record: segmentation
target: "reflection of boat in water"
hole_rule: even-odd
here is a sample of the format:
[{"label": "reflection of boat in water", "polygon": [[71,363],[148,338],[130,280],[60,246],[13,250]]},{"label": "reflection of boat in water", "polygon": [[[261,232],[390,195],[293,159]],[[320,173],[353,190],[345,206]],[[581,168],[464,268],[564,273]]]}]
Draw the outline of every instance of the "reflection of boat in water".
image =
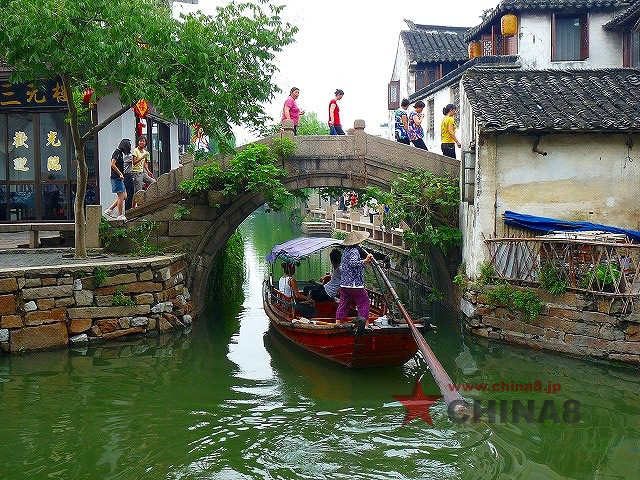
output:
[{"label": "reflection of boat in water", "polygon": [[[263,284],[263,305],[273,327],[277,331],[284,337],[302,348],[335,362],[351,367],[396,366],[404,364],[416,354],[417,346],[408,325],[404,322],[386,318],[387,310],[384,297],[379,293],[368,290],[371,305],[369,319],[352,318],[352,323],[336,323],[335,314],[338,305],[336,301],[324,302],[316,302],[317,317],[307,319],[300,316],[295,310],[294,299],[284,294],[275,287],[272,272]],[[309,238],[301,237],[275,246],[267,259],[273,265],[279,256],[289,261],[296,261],[330,247],[340,245],[341,241],[330,238]]]},{"label": "reflection of boat in water", "polygon": [[366,405],[391,401],[391,394],[409,390],[417,373],[425,371],[414,364],[409,363],[401,369],[397,367],[387,367],[390,373],[385,375],[385,368],[345,370],[343,366],[327,360],[321,359],[304,348],[293,345],[272,326],[264,335],[264,345],[271,357],[271,365],[282,378],[295,377],[294,381],[281,382],[293,391],[289,392],[292,396],[309,396],[317,400],[337,402],[345,402],[352,406],[361,404]]}]

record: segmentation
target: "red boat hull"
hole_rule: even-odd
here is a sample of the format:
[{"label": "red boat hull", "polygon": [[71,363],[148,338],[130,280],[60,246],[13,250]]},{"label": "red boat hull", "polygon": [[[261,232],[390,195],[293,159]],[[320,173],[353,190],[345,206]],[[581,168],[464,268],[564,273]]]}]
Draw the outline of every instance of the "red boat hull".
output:
[{"label": "red boat hull", "polygon": [[285,338],[302,348],[329,360],[354,368],[390,366],[399,366],[404,364],[416,354],[418,348],[407,325],[403,323],[393,327],[380,328],[370,325],[359,333],[353,324],[334,325],[321,322],[321,325],[312,325],[301,323],[294,323],[289,319],[283,317],[282,313],[271,305],[265,295],[264,302],[264,308],[271,321],[272,326]]}]

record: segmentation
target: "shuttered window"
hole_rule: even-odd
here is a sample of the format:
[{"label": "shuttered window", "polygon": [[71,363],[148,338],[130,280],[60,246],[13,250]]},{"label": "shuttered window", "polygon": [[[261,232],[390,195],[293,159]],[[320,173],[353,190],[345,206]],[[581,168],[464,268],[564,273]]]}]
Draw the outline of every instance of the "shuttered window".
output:
[{"label": "shuttered window", "polygon": [[640,30],[631,33],[631,66],[636,68],[640,67]]},{"label": "shuttered window", "polygon": [[391,81],[388,85],[388,110],[394,110],[400,107],[400,81]]},{"label": "shuttered window", "polygon": [[561,15],[553,14],[552,19],[552,61],[569,61],[584,60],[589,57],[589,47],[588,14],[580,15]]}]

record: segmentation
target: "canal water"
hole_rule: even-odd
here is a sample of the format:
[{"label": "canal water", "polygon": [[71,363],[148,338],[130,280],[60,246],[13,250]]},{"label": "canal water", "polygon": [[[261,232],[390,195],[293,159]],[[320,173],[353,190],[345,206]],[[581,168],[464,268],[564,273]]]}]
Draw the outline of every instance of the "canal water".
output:
[{"label": "canal water", "polygon": [[[255,212],[243,225],[247,275],[243,294],[210,311],[189,332],[83,350],[46,352],[0,359],[0,479],[540,479],[636,479],[640,470],[640,382],[637,368],[574,359],[471,338],[460,333],[454,317],[420,303],[421,293],[404,288],[401,293],[417,316],[430,315],[440,331],[426,337],[456,383],[549,383],[561,385],[559,393],[527,392],[464,392],[486,408],[490,399],[498,401],[496,421],[462,425],[451,422],[441,400],[431,408],[433,427],[419,419],[403,425],[405,408],[392,396],[409,395],[418,377],[427,396],[439,393],[423,363],[412,361],[400,368],[350,370],[324,362],[290,345],[269,330],[261,302],[261,283],[266,270],[264,257],[272,245],[295,236],[286,214]],[[512,422],[500,423],[500,399],[511,413],[513,400],[534,401],[537,420],[546,400],[551,400],[561,422],[555,423],[549,414],[543,423]],[[320,276],[328,266],[328,256],[301,265],[298,277]],[[564,403],[571,400],[579,402],[579,422],[563,423]]]}]

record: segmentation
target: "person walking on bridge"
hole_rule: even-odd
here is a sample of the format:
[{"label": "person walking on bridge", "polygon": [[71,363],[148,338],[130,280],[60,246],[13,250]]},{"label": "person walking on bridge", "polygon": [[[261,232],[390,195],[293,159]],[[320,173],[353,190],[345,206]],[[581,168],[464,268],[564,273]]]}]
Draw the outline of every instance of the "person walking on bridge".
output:
[{"label": "person walking on bridge", "polygon": [[344,92],[340,89],[336,89],[335,94],[335,98],[330,101],[329,108],[329,119],[328,123],[330,130],[330,135],[346,135],[341,126],[340,113],[340,109],[337,102],[343,98]]},{"label": "person walking on bridge", "polygon": [[422,126],[422,122],[424,118],[423,110],[425,106],[424,102],[419,101],[414,104],[414,111],[409,116],[409,138],[415,147],[426,150],[428,149],[423,139],[424,135],[424,131]]},{"label": "person walking on bridge", "polygon": [[454,117],[456,113],[456,106],[453,104],[448,104],[443,110],[444,117],[441,124],[441,149],[443,155],[456,159],[456,152],[455,145],[457,145],[460,149],[461,145],[455,134],[456,128]]},{"label": "person walking on bridge", "polygon": [[297,105],[296,101],[299,96],[300,92],[299,88],[293,87],[290,91],[290,95],[286,100],[283,107],[281,123],[285,120],[292,120],[294,127],[294,135],[297,135],[297,128],[299,121],[300,116],[305,114],[305,110],[300,110]]},{"label": "person walking on bridge", "polygon": [[409,135],[408,134],[409,130],[408,121],[408,114],[407,109],[410,103],[408,99],[403,99],[401,103],[401,108],[398,108],[395,112],[395,138],[397,142],[405,144],[410,145]]}]

